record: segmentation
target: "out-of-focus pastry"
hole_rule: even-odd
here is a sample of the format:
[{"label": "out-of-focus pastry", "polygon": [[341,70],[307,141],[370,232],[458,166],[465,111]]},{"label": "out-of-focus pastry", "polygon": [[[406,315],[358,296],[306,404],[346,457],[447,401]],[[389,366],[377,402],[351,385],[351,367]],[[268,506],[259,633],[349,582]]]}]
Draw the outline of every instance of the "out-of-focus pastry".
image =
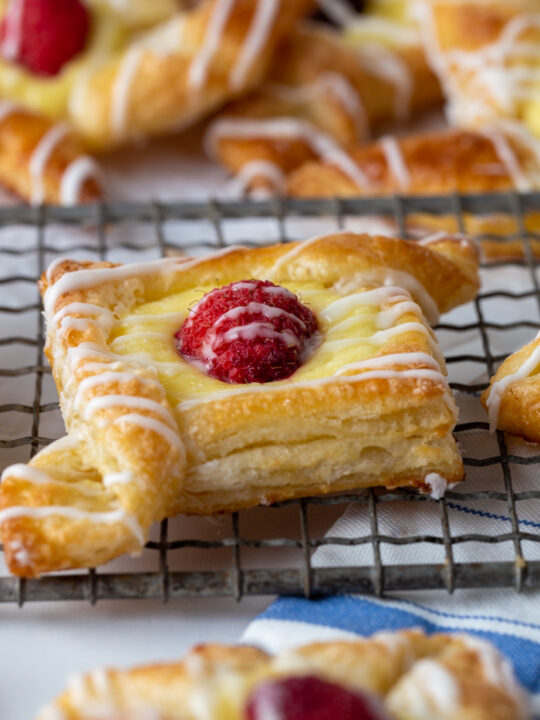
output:
[{"label": "out-of-focus pastry", "polygon": [[246,646],[205,645],[193,649],[183,661],[124,670],[102,668],[72,679],[63,693],[39,715],[37,720],[65,717],[73,720],[151,717],[173,720],[196,720],[203,717],[214,720],[266,720],[271,717],[286,720],[332,718],[342,720],[531,720],[530,700],[517,681],[510,663],[488,642],[468,635],[426,635],[417,630],[378,633],[367,639],[314,643],[272,656],[261,650]]},{"label": "out-of-focus pastry", "polygon": [[0,95],[45,115],[69,120],[86,143],[98,148],[106,148],[184,127],[230,99],[242,94],[262,80],[277,43],[313,4],[308,0],[204,0],[188,8],[169,0],[145,4],[137,0],[134,4],[101,0],[84,4],[79,0],[67,4],[59,0],[11,0],[5,4],[0,27]]},{"label": "out-of-focus pastry", "polygon": [[[405,195],[432,195],[454,193],[491,193],[534,190],[540,188],[540,142],[528,134],[521,126],[507,122],[478,131],[453,129],[401,138],[387,136],[374,143],[357,147],[344,154],[346,160],[330,156],[320,161],[307,163],[288,177],[288,193],[295,197],[345,197],[400,194]],[[501,213],[464,219],[467,231],[473,234],[488,232],[500,235],[516,232],[516,220],[505,213],[501,203]],[[457,230],[455,218],[416,215],[410,218],[412,224],[453,232]],[[537,213],[527,218],[526,223],[530,230],[540,227],[540,218]]]},{"label": "out-of-focus pastry", "polygon": [[519,121],[531,132],[540,137],[540,57],[538,50],[540,43],[540,3],[536,0],[484,0],[480,2],[472,0],[416,0],[414,4],[416,17],[422,30],[428,59],[440,78],[449,104],[449,118],[454,125],[478,129],[499,118]]},{"label": "out-of-focus pastry", "polygon": [[264,189],[281,192],[285,189],[284,177],[304,162],[330,155],[345,157],[340,148],[367,140],[375,130],[388,123],[402,124],[423,111],[439,106],[442,101],[440,86],[427,65],[420,43],[376,42],[366,34],[362,43],[359,38],[345,39],[341,33],[323,26],[306,23],[293,32],[279,47],[267,81],[249,96],[229,105],[209,127],[206,144],[209,155],[223,164],[235,175],[240,174],[237,183],[240,190]]},{"label": "out-of-focus pastry", "polygon": [[478,259],[471,244],[442,237],[425,248],[399,239],[341,234],[298,243],[249,249],[232,247],[200,259],[176,259],[122,266],[64,261],[53,264],[42,281],[47,322],[47,348],[69,435],[36,455],[28,464],[6,468],[0,488],[0,529],[9,570],[24,577],[71,567],[96,566],[121,553],[141,550],[151,523],[176,513],[209,514],[292,498],[372,486],[416,486],[440,498],[448,484],[463,479],[463,466],[452,432],[458,414],[446,379],[445,363],[429,324],[442,312],[473,298],[478,290]]},{"label": "out-of-focus pastry", "polygon": [[44,116],[21,108],[7,101],[0,101],[0,183],[19,196],[36,205],[43,203],[63,205],[71,205],[98,201],[102,196],[103,177],[96,160],[86,154],[80,141],[67,123],[52,121]]}]

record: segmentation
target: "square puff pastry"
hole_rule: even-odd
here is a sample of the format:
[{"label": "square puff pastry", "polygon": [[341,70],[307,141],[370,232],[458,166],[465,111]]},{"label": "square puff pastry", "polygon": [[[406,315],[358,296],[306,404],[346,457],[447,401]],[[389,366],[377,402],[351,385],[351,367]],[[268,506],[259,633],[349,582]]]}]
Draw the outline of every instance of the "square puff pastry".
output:
[{"label": "square puff pastry", "polygon": [[499,368],[482,397],[482,401],[489,414],[491,431],[498,429],[523,437],[528,440],[540,443],[540,385],[538,371],[540,364],[540,335],[506,359]]},{"label": "square puff pastry", "polygon": [[[296,497],[371,486],[433,488],[437,494],[463,477],[462,463],[452,433],[457,413],[445,376],[444,360],[426,320],[476,296],[478,285],[476,252],[468,242],[441,237],[425,247],[401,240],[344,233],[297,243],[252,249],[228,248],[201,259],[176,258],[131,265],[62,261],[55,262],[41,280],[47,323],[47,353],[58,389],[69,438],[46,448],[26,465],[16,465],[4,471],[0,494],[0,527],[10,571],[30,576],[54,569],[97,565],[121,553],[140,550],[152,522],[177,513],[211,514]],[[250,278],[270,280],[298,294],[317,315],[323,341],[291,379],[264,384],[231,385],[209,377],[178,355],[173,340],[192,304],[214,288]]]},{"label": "square puff pastry", "polygon": [[65,692],[39,714],[37,720],[116,720],[120,718],[155,718],[159,720],[243,720],[248,697],[261,684],[283,678],[314,676],[354,691],[367,692],[380,701],[386,717],[401,720],[524,720],[530,716],[528,699],[516,680],[511,666],[488,642],[464,635],[425,635],[419,630],[378,633],[367,639],[315,643],[272,656],[254,647],[211,645],[195,647],[183,661],[140,667],[129,670],[97,669],[86,675],[72,677]]}]

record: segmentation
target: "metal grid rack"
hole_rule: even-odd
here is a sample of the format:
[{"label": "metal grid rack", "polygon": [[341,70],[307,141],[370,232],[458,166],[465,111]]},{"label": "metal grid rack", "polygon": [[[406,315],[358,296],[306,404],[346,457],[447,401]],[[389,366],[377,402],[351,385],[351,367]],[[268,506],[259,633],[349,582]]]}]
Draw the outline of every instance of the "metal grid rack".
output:
[{"label": "metal grid rack", "polygon": [[[527,560],[524,545],[540,547],[540,524],[520,521],[523,504],[540,501],[540,489],[516,490],[514,480],[516,469],[540,464],[540,451],[509,451],[504,433],[496,433],[495,453],[483,458],[464,452],[465,468],[480,472],[487,481],[500,474],[500,485],[472,491],[457,489],[438,501],[408,490],[385,492],[370,490],[351,495],[293,501],[258,511],[271,515],[268,532],[260,538],[244,520],[249,511],[227,515],[212,538],[193,530],[195,520],[179,523],[180,537],[171,537],[171,521],[164,521],[146,548],[144,562],[132,561],[127,571],[108,568],[48,576],[27,582],[7,575],[0,577],[0,603],[46,600],[88,600],[130,598],[170,598],[188,596],[287,594],[319,595],[350,592],[380,594],[397,590],[515,587],[517,591],[540,586],[540,560]],[[118,204],[63,209],[18,207],[0,209],[0,394],[0,449],[3,465],[26,460],[62,432],[49,369],[43,356],[44,326],[34,282],[50,261],[59,256],[132,260],[156,257],[177,251],[194,253],[233,244],[260,244],[306,237],[304,230],[292,235],[290,224],[307,223],[315,233],[345,227],[367,215],[392,219],[401,235],[406,237],[409,217],[417,213],[454,217],[457,230],[465,231],[468,217],[501,212],[514,218],[516,232],[496,241],[521,241],[522,258],[482,265],[486,268],[519,268],[527,274],[529,289],[498,289],[478,295],[470,323],[444,322],[437,330],[476,336],[481,352],[446,355],[452,381],[454,367],[464,362],[483,371],[482,381],[451,382],[453,389],[475,400],[504,356],[518,345],[512,345],[499,354],[493,350],[490,332],[540,329],[540,293],[534,244],[540,237],[526,231],[528,214],[540,211],[540,194],[497,195],[297,201],[289,200],[232,203]],[[481,515],[482,502],[498,502],[507,516],[509,531],[496,535],[478,532],[472,519],[468,532],[456,534],[449,519],[451,504],[455,501],[478,501]],[[398,501],[410,507],[428,503],[437,508],[440,533],[390,533],[381,528],[381,511]],[[367,510],[368,532],[353,538],[324,535],[324,514],[334,514],[350,502]],[[373,562],[340,568],[311,563],[314,550],[332,546],[371,547]],[[441,547],[441,562],[428,564],[384,562],[384,547],[415,546],[422,542]],[[484,562],[460,562],[455,555],[460,546],[468,544],[511,545],[512,557]],[[486,307],[494,299],[509,303],[533,300],[538,314],[505,322],[490,321]],[[457,439],[472,431],[487,436],[488,424],[483,419],[457,425]],[[249,240],[240,226],[234,243],[229,241],[228,224],[240,224],[250,218]],[[176,551],[194,550],[199,555],[186,564],[170,561]],[[295,533],[281,532],[283,512],[296,528]],[[41,430],[50,416],[55,418],[50,438]],[[216,553],[223,555],[220,568],[208,569]],[[277,563],[270,556],[285,550],[285,560]],[[248,551],[255,560],[251,568],[244,560]],[[256,561],[263,550],[266,568]],[[297,564],[289,562],[290,553],[297,553]],[[207,520],[198,519],[197,523],[211,529]],[[252,223],[261,223],[261,238]],[[24,382],[24,388],[11,388],[15,382]],[[33,264],[35,272],[20,272]],[[27,421],[26,433],[18,430]]]}]

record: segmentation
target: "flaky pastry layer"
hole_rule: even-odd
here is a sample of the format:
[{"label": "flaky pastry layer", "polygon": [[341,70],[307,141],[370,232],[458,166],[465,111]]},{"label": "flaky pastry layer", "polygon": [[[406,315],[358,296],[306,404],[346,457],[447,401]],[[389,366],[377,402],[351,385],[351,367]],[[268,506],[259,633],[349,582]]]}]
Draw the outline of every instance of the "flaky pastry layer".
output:
[{"label": "flaky pastry layer", "polygon": [[182,662],[139,667],[131,670],[99,669],[86,675],[73,677],[63,695],[41,712],[36,720],[48,720],[52,717],[64,720],[116,720],[120,717],[143,717],[145,712],[158,720],[197,720],[203,716],[215,720],[243,720],[249,694],[260,685],[271,680],[299,676],[316,676],[357,691],[368,692],[381,702],[387,717],[398,720],[525,720],[531,716],[527,698],[515,679],[510,665],[488,642],[464,635],[425,635],[420,631],[412,630],[390,633],[379,633],[367,639],[315,643],[272,656],[251,646],[199,645]]},{"label": "flaky pastry layer", "polygon": [[[41,280],[47,323],[47,353],[58,390],[71,445],[59,461],[55,444],[26,464],[6,469],[0,489],[0,525],[9,569],[24,576],[55,569],[99,564],[122,551],[140,549],[152,522],[180,512],[206,514],[301,496],[376,485],[410,485],[440,492],[463,477],[462,463],[452,434],[457,412],[446,381],[444,362],[426,318],[473,298],[478,290],[477,255],[469,243],[442,237],[425,247],[401,240],[344,233],[297,243],[252,249],[228,248],[201,259],[176,258],[128,266],[70,261],[55,262]],[[237,386],[212,379],[177,355],[173,339],[192,303],[210,289],[249,278],[268,279],[297,293],[317,312],[322,340],[301,368],[287,381]],[[75,473],[69,477],[69,455],[72,451]]]}]

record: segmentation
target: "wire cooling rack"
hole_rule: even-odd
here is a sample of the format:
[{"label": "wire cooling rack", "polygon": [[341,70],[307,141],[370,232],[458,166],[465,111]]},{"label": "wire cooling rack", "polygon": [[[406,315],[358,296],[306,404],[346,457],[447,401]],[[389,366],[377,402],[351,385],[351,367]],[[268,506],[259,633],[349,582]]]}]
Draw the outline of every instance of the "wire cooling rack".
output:
[{"label": "wire cooling rack", "polygon": [[[303,499],[211,519],[182,517],[160,523],[141,558],[120,560],[96,570],[51,575],[35,580],[18,580],[0,569],[0,602],[113,599],[227,595],[298,594],[309,596],[351,592],[378,594],[398,590],[514,587],[519,591],[540,586],[540,525],[533,519],[540,516],[540,489],[534,489],[535,466],[540,466],[540,450],[499,433],[488,438],[488,427],[478,397],[503,358],[529,339],[540,327],[540,290],[534,249],[539,236],[526,231],[529,214],[540,211],[540,194],[499,195],[297,201],[119,204],[68,208],[0,208],[0,460],[3,465],[25,461],[63,432],[55,388],[43,354],[45,328],[35,282],[48,263],[59,257],[137,261],[177,253],[198,254],[231,244],[256,245],[289,241],[342,228],[363,229],[368,216],[378,216],[395,225],[399,234],[407,236],[410,217],[420,213],[454,222],[456,230],[465,231],[471,218],[500,213],[513,220],[512,232],[494,241],[512,247],[511,258],[481,264],[485,288],[473,304],[446,317],[436,330],[447,357],[451,385],[463,403],[475,406],[478,419],[457,425],[456,436],[462,445],[468,481],[438,501],[406,489],[389,492],[370,490],[350,495]],[[312,560],[316,549],[338,547],[371,549],[371,561],[339,568]],[[329,526],[352,503],[364,509],[367,531],[353,538],[325,534]],[[408,530],[385,527],[384,512],[400,502],[402,514],[420,509],[420,525]],[[453,506],[468,501],[467,531],[456,531],[452,518]],[[438,532],[422,530],[422,512],[429,507],[437,518]],[[425,545],[440,548],[439,562],[420,562]],[[487,561],[459,553],[464,547],[492,550]],[[508,523],[504,533],[485,529],[491,517]],[[403,562],[385,561],[386,549],[405,551]],[[529,560],[525,548],[537,550]]]}]

